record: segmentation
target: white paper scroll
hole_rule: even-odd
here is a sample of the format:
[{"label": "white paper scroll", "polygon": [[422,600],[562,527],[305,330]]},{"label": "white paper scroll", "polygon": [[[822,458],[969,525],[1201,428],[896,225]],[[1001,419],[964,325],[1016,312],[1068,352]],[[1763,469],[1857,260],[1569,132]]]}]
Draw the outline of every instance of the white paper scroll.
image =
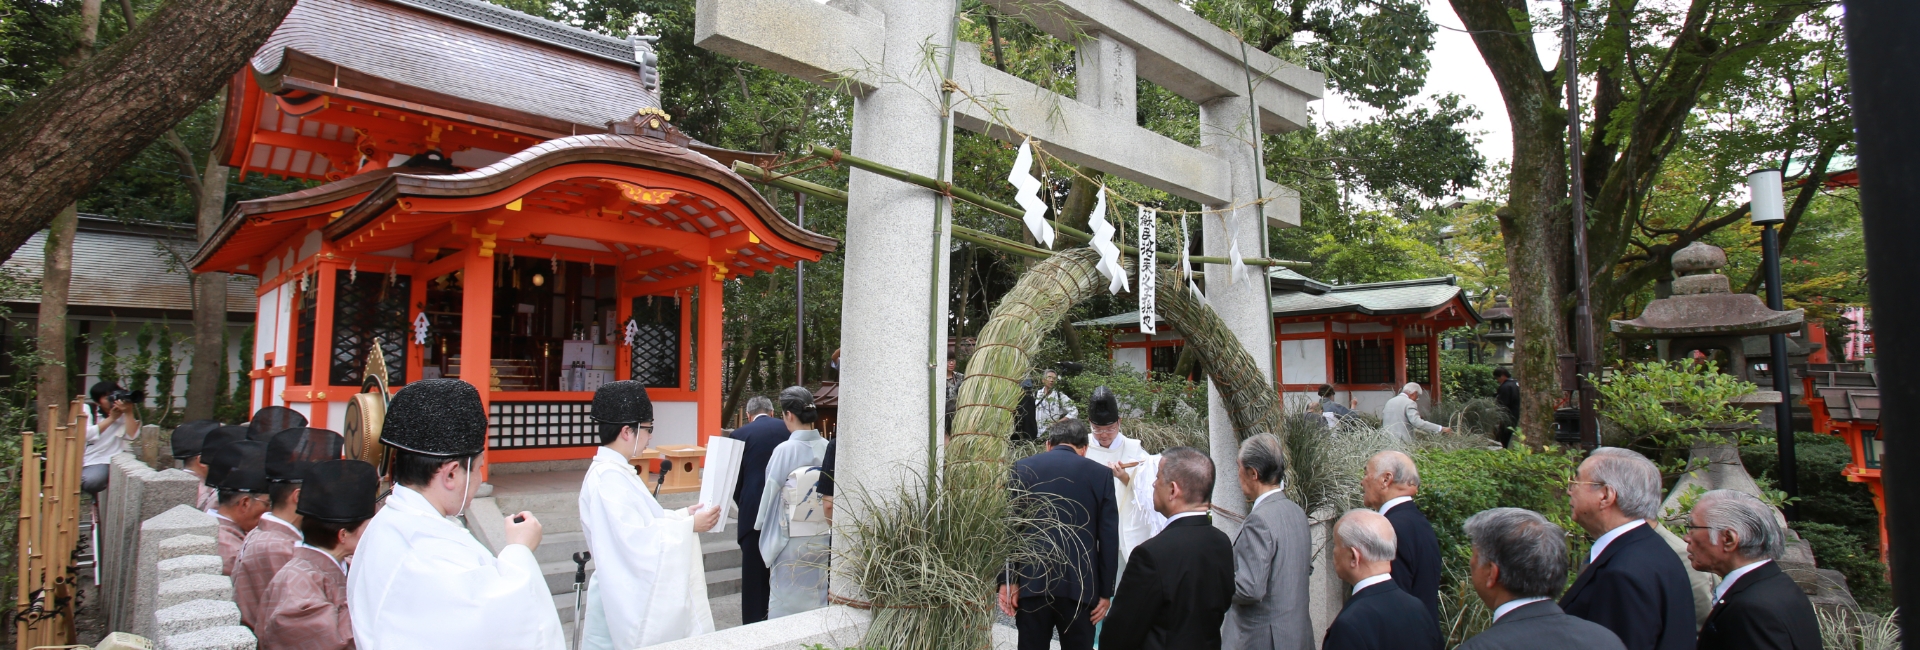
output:
[{"label": "white paper scroll", "polygon": [[1181,226],[1181,270],[1184,278],[1187,282],[1191,291],[1195,298],[1204,302],[1205,298],[1195,282],[1195,276],[1190,259],[1190,251],[1191,247],[1186,218],[1183,215]]},{"label": "white paper scroll", "polygon": [[1230,269],[1229,284],[1235,284],[1239,282],[1248,280],[1247,273],[1247,267],[1244,263],[1237,238],[1232,235],[1234,216],[1229,214],[1223,214],[1223,231],[1227,233],[1231,241],[1229,252]]},{"label": "white paper scroll", "polygon": [[624,340],[629,347],[633,347],[637,345],[639,334],[639,328],[636,321],[630,318],[628,321],[624,330]]},{"label": "white paper scroll", "polygon": [[1049,249],[1053,247],[1054,233],[1052,226],[1045,218],[1047,204],[1039,197],[1043,183],[1031,175],[1032,159],[1030,141],[1023,141],[1016,154],[1016,158],[1007,180],[1017,188],[1016,201],[1024,210],[1023,222],[1037,242],[1041,242]]},{"label": "white paper scroll", "polygon": [[[701,488],[698,502],[711,507],[722,508],[722,514],[732,502],[745,451],[745,443],[728,437],[715,435],[706,441],[706,453],[702,470]],[[723,532],[728,517],[722,515],[711,530],[695,532]]]},{"label": "white paper scroll", "polygon": [[1119,248],[1113,241],[1116,230],[1106,217],[1107,210],[1104,185],[1098,191],[1095,205],[1089,217],[1089,223],[1092,230],[1092,240],[1090,244],[1099,254],[1101,259],[1096,267],[1109,281],[1109,292],[1115,295],[1128,289],[1128,284],[1125,269],[1120,260],[1121,252]]},{"label": "white paper scroll", "polygon": [[1156,276],[1157,225],[1156,220],[1157,214],[1154,209],[1142,206],[1138,212],[1138,245],[1139,257],[1137,267],[1139,271],[1138,307],[1140,331],[1145,334],[1156,334],[1157,312],[1155,308]]}]

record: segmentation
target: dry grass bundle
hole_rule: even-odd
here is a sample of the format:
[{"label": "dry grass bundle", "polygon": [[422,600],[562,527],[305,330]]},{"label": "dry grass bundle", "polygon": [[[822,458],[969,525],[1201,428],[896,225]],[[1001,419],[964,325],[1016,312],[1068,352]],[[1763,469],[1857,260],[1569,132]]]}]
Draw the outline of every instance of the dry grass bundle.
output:
[{"label": "dry grass bundle", "polygon": [[1309,513],[1327,513],[1334,516],[1360,505],[1362,480],[1366,461],[1380,451],[1391,449],[1406,450],[1398,437],[1360,418],[1342,418],[1330,429],[1316,413],[1290,413],[1283,421],[1286,433],[1283,438],[1287,448],[1291,476],[1287,486],[1288,496]]},{"label": "dry grass bundle", "polygon": [[1239,439],[1243,440],[1258,433],[1268,432],[1283,436],[1282,420],[1284,415],[1277,393],[1249,353],[1220,317],[1203,303],[1201,297],[1194,295],[1174,268],[1159,269],[1156,307],[1162,319],[1174,325],[1182,334],[1188,347],[1197,354],[1215,388],[1219,390]]}]

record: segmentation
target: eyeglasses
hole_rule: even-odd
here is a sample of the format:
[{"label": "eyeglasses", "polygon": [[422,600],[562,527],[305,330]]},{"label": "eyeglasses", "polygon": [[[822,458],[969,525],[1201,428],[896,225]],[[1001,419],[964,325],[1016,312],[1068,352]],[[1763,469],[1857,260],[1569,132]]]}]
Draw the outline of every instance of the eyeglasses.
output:
[{"label": "eyeglasses", "polygon": [[1606,486],[1605,482],[1591,481],[1586,481],[1570,480],[1567,484],[1567,493],[1572,494],[1575,485],[1580,485]]}]

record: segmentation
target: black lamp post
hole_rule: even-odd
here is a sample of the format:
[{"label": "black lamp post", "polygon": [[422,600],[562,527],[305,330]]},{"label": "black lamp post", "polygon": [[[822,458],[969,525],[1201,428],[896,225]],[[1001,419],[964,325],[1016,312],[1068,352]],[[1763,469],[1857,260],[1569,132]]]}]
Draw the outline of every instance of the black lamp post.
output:
[{"label": "black lamp post", "polygon": [[[1777,226],[1784,222],[1784,204],[1781,172],[1777,170],[1760,170],[1749,175],[1751,221],[1763,229],[1763,263],[1765,270],[1768,307],[1776,311],[1783,311],[1780,265],[1780,251]],[[1797,495],[1796,464],[1791,411],[1790,373],[1787,363],[1786,333],[1774,333],[1770,335],[1771,358],[1769,363],[1775,391],[1780,393],[1780,402],[1775,405],[1775,412],[1779,466],[1777,473],[1779,487],[1789,496]],[[1789,503],[1784,512],[1790,519],[1796,516],[1795,508]]]}]

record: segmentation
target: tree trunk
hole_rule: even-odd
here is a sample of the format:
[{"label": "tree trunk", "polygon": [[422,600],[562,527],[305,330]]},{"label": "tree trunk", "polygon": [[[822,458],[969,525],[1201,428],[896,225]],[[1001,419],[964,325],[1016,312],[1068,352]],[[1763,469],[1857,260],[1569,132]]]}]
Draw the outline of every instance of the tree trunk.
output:
[{"label": "tree trunk", "polygon": [[1064,204],[1060,208],[1058,219],[1061,224],[1084,231],[1089,231],[1090,214],[1095,204],[1100,180],[1104,178],[1104,172],[1080,166],[1070,166],[1081,173],[1073,177],[1069,192]]},{"label": "tree trunk", "polygon": [[294,0],[169,0],[113,47],[69,70],[62,78],[0,121],[0,253],[7,257],[60,211],[215,94],[261,45],[294,4]]},{"label": "tree trunk", "polygon": [[1524,10],[1514,11],[1502,0],[1450,0],[1453,7],[1473,35],[1475,44],[1500,88],[1509,117],[1514,141],[1508,202],[1497,211],[1507,254],[1515,318],[1516,349],[1514,368],[1521,395],[1520,424],[1526,444],[1539,448],[1551,442],[1552,413],[1561,397],[1556,356],[1570,347],[1565,339],[1572,258],[1567,196],[1565,114],[1553,76],[1542,70],[1532,37],[1533,27]]},{"label": "tree trunk", "polygon": [[[69,204],[56,215],[48,231],[45,246],[42,288],[38,316],[38,346],[41,357],[38,369],[37,416],[44,418],[51,406],[57,411],[54,422],[41,421],[42,433],[49,432],[56,422],[64,422],[72,415],[67,412],[68,394],[68,349],[67,314],[72,267],[73,240],[77,226],[77,205]],[[85,364],[84,357],[77,362]]]},{"label": "tree trunk", "polygon": [[[191,420],[212,418],[219,398],[221,374],[226,354],[225,338],[228,273],[214,272],[193,275],[193,281],[196,285],[194,311],[193,362],[188,377],[187,402],[184,419]],[[224,206],[229,168],[217,164],[218,154],[210,154],[202,179],[197,221],[200,242],[204,243],[218,227]]]},{"label": "tree trunk", "polygon": [[740,405],[740,399],[746,383],[757,371],[759,351],[757,340],[748,344],[739,367],[734,377],[723,405],[722,414],[723,420],[734,417]]}]

